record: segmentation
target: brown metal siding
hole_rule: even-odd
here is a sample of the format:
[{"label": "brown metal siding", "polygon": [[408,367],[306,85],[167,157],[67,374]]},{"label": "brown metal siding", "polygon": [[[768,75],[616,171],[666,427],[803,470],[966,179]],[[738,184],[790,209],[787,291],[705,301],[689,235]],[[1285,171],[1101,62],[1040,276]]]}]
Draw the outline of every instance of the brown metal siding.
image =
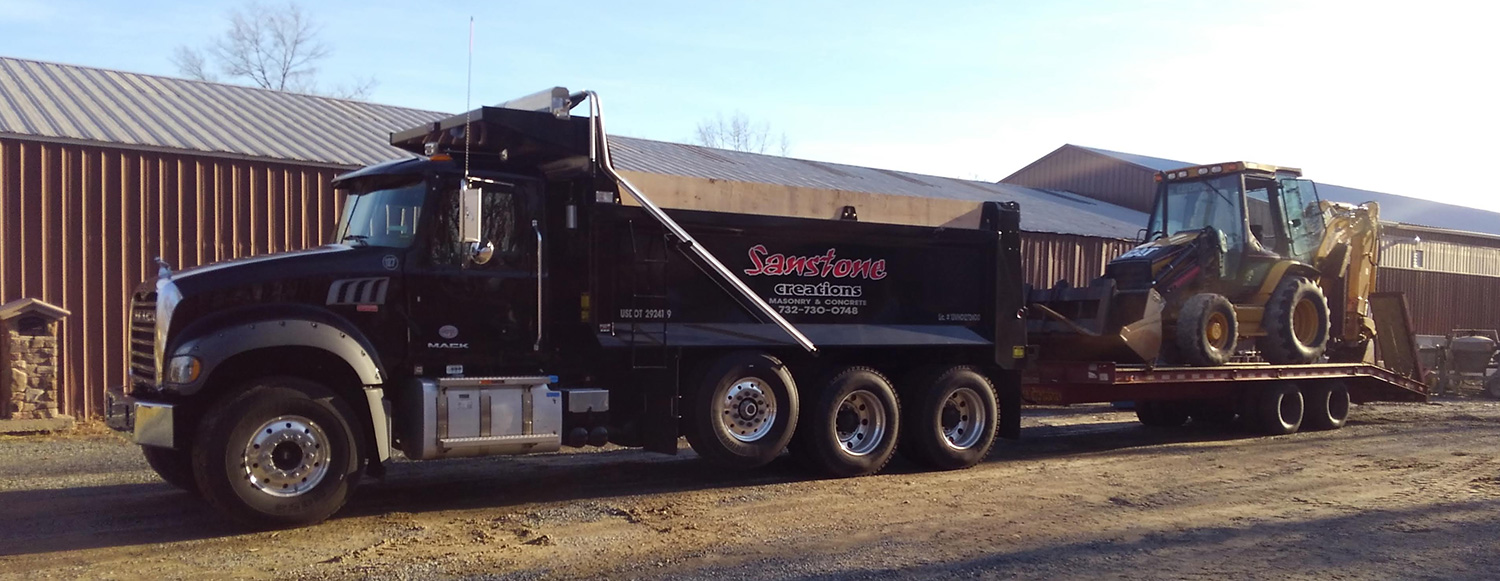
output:
[{"label": "brown metal siding", "polygon": [[314,246],[327,240],[342,201],[335,197],[328,182],[342,169],[25,140],[0,137],[0,302],[33,296],[73,311],[60,327],[62,392],[59,409],[72,415],[88,416],[98,411],[105,386],[124,384],[127,364],[126,308],[131,288],[157,271],[153,259],[160,254],[177,269],[238,257]]},{"label": "brown metal siding", "polygon": [[1002,183],[1042,189],[1068,191],[1095,199],[1148,213],[1155,193],[1154,171],[1073,146],[1063,146],[1004,179]]},{"label": "brown metal siding", "polygon": [[1445,334],[1456,328],[1500,329],[1500,278],[1391,268],[1380,268],[1376,287],[1381,291],[1399,291],[1405,293],[1414,329],[1418,334]]},{"label": "brown metal siding", "polygon": [[1022,237],[1022,263],[1026,282],[1037,288],[1050,288],[1060,280],[1066,280],[1074,286],[1086,286],[1094,279],[1102,275],[1107,262],[1129,250],[1134,243],[1114,239],[1043,233],[1023,232]]}]

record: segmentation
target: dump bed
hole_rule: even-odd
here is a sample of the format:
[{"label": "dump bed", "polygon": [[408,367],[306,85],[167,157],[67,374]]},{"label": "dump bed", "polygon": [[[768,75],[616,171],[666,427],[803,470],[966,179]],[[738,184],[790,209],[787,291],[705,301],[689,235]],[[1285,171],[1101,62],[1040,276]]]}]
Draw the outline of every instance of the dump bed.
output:
[{"label": "dump bed", "polygon": [[[1025,345],[1023,321],[1015,316],[1022,306],[1019,279],[1018,214],[1015,208],[993,204],[986,229],[926,227],[694,211],[669,211],[675,221],[820,348],[863,346],[973,346],[994,349],[998,338],[1007,359],[1013,358],[1015,347]],[[672,246],[676,244],[636,207],[600,205],[594,214],[595,256],[599,257],[597,289],[600,322],[616,331],[604,339],[605,346],[626,344],[632,331],[678,346],[787,344],[789,339],[776,327],[761,321]]]}]

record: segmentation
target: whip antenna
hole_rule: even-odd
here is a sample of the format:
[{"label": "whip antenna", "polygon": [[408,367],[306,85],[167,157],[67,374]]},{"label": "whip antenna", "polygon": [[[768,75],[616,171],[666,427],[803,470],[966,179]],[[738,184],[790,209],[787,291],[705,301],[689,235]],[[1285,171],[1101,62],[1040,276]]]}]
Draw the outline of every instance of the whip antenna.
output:
[{"label": "whip antenna", "polygon": [[472,110],[471,106],[472,84],[472,67],[474,48],[474,19],[471,15],[469,26],[468,58],[467,69],[465,113],[466,118],[464,130],[465,140],[464,163],[464,187],[469,187],[471,147],[471,132]]}]

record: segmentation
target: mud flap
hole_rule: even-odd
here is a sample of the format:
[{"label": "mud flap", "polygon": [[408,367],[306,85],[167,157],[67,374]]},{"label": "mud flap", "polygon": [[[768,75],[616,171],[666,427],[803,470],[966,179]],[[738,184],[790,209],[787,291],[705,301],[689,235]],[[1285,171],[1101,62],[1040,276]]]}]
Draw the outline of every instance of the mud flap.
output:
[{"label": "mud flap", "polygon": [[1021,385],[1021,376],[1019,371],[1000,371],[993,374],[993,381],[995,385],[999,412],[999,422],[997,433],[999,437],[1016,441],[1020,437],[1022,396]]}]

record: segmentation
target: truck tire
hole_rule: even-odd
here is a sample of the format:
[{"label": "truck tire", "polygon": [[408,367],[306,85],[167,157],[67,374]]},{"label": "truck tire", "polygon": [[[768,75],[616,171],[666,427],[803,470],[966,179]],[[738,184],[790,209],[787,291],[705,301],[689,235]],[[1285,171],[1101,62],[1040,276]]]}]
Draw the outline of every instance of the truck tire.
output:
[{"label": "truck tire", "polygon": [[178,450],[153,446],[141,446],[143,454],[149,466],[166,483],[195,495],[199,494],[193,471],[191,450]]},{"label": "truck tire", "polygon": [[1333,430],[1345,426],[1350,407],[1350,397],[1346,384],[1336,381],[1315,385],[1304,392],[1305,411],[1302,428],[1308,430]]},{"label": "truck tire", "polygon": [[893,387],[883,375],[868,367],[849,367],[838,373],[820,387],[808,413],[803,415],[798,427],[794,452],[799,458],[798,462],[831,477],[850,477],[872,474],[882,469],[894,454],[901,426],[899,401]]},{"label": "truck tire", "polygon": [[1211,293],[1200,293],[1189,298],[1179,311],[1175,327],[1175,341],[1177,355],[1185,363],[1195,366],[1216,366],[1226,364],[1235,352],[1238,336],[1238,326],[1233,305],[1222,295]]},{"label": "truck tire", "polygon": [[1134,405],[1139,422],[1148,427],[1180,427],[1187,423],[1190,417],[1189,410],[1178,402],[1172,402],[1141,400],[1137,400]]},{"label": "truck tire", "polygon": [[1289,275],[1279,283],[1265,307],[1262,325],[1266,335],[1260,346],[1264,358],[1271,364],[1304,364],[1317,362],[1326,350],[1329,338],[1330,313],[1324,294],[1317,285],[1305,277],[1298,275]]},{"label": "truck tire", "polygon": [[995,389],[989,379],[970,366],[958,366],[918,376],[903,388],[910,404],[905,408],[900,445],[903,455],[918,463],[940,470],[953,470],[971,467],[984,459],[994,444],[999,418]]},{"label": "truck tire", "polygon": [[243,392],[220,401],[201,419],[192,456],[196,481],[206,501],[238,523],[255,529],[306,526],[327,519],[344,505],[357,484],[360,457],[350,420],[353,416],[348,406],[329,389],[312,381],[291,377],[273,377],[253,380]]},{"label": "truck tire", "polygon": [[724,356],[710,364],[689,398],[686,435],[694,451],[707,462],[733,469],[749,469],[762,466],[772,461],[785,449],[797,424],[799,403],[795,381],[780,360],[767,354],[755,352],[736,352]]},{"label": "truck tire", "polygon": [[1262,391],[1252,397],[1253,415],[1253,424],[1257,431],[1266,435],[1283,435],[1298,432],[1303,422],[1305,408],[1303,394],[1296,384],[1283,384]]}]

